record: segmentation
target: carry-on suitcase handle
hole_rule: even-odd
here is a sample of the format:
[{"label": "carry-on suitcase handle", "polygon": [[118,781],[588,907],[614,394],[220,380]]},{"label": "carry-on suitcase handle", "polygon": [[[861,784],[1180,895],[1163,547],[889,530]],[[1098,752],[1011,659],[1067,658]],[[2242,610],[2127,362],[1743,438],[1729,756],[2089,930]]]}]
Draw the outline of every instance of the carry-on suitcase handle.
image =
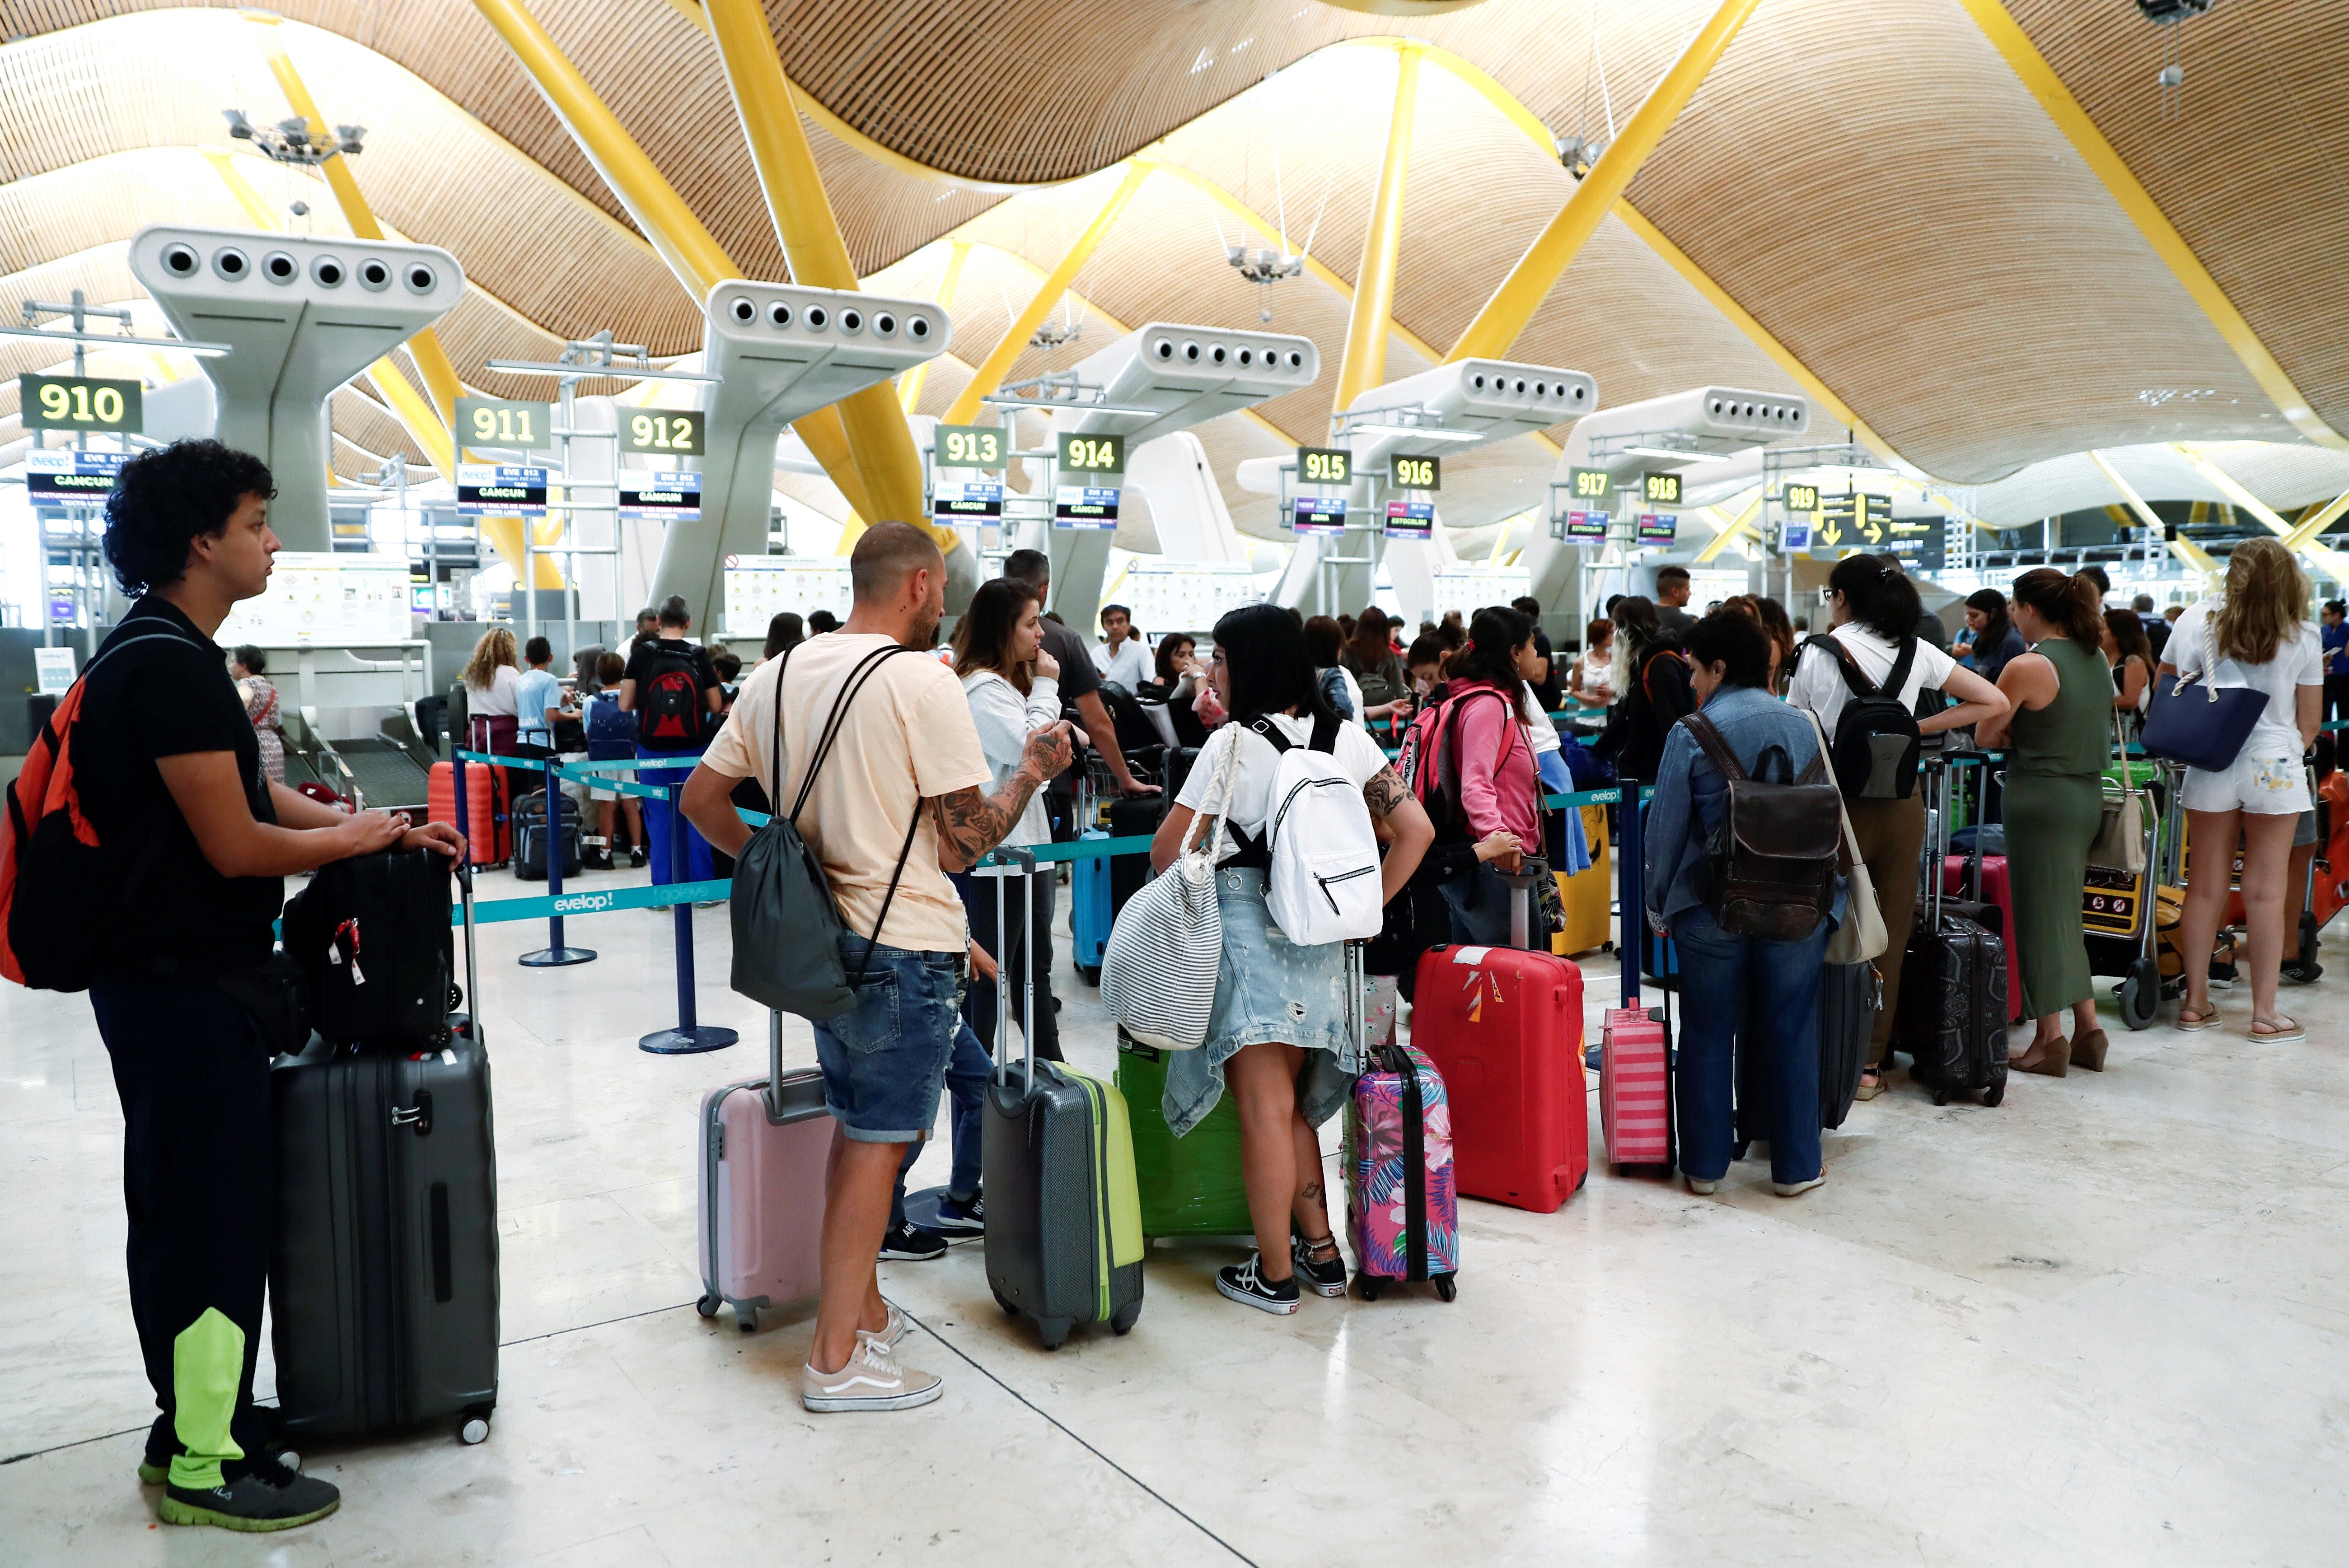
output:
[{"label": "carry-on suitcase handle", "polygon": [[482,1003],[479,987],[476,964],[473,879],[471,849],[469,844],[458,870],[465,948],[466,995],[469,1026],[475,1047],[486,1050],[481,1023]]},{"label": "carry-on suitcase handle", "polygon": [[[998,977],[996,982],[997,1018],[995,1081],[1008,1084],[1009,1065],[1004,1048],[1011,1020],[1008,978],[1003,972],[1010,944],[1006,938],[1004,882],[1017,876],[1023,887],[1023,941],[1033,944],[1033,881],[1039,863],[1032,851],[1023,846],[999,845],[970,873],[994,880],[998,917],[996,925]],[[1022,964],[1023,1015],[1029,1025],[1021,1030],[1024,1069],[1023,1093],[1032,1089],[1034,1072],[1033,1023],[1035,1018],[1033,955],[1030,952]]]},{"label": "carry-on suitcase handle", "polygon": [[1518,950],[1529,950],[1533,947],[1534,913],[1538,902],[1536,891],[1539,879],[1532,874],[1495,872],[1511,892],[1510,919],[1511,945]]}]

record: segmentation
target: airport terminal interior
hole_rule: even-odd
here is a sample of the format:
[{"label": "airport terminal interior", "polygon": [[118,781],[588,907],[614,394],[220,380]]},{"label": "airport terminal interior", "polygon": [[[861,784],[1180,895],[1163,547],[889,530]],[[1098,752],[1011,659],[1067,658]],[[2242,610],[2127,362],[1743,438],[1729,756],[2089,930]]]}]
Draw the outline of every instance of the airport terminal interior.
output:
[{"label": "airport terminal interior", "polygon": [[[30,1565],[932,1563],[2315,1564],[2349,1563],[2349,780],[2333,749],[2349,717],[2349,0],[0,0],[0,1562]],[[1033,877],[927,878],[945,908],[1020,885],[1048,896],[1026,1017],[996,1038],[983,1119],[942,1092],[876,1269],[891,1333],[824,1371],[852,1162],[833,1147],[849,1028],[768,1006],[774,800],[733,794],[760,834],[730,861],[678,806],[693,758],[772,721],[727,709],[789,651],[883,625],[859,574],[929,541],[940,659],[971,658],[992,579],[1039,588],[1075,755],[1039,799]],[[271,569],[208,631],[275,796],[466,835],[452,950],[405,937],[386,969],[438,964],[425,1034],[336,1033],[364,938],[286,912],[284,964],[315,935],[314,1000],[250,1127],[264,1173],[126,1206],[161,1137],[109,994],[188,984],[264,1041],[235,985],[155,957],[191,919],[102,845],[105,949],[66,984],[32,962],[64,899],[31,824],[95,841],[58,737],[109,720],[84,674],[134,607],[109,551],[147,463],[208,438],[268,465]],[[1213,1017],[1161,1050],[1135,1004],[1150,922],[1187,908],[1144,857],[1194,759],[1241,752],[1240,658],[1310,648],[1314,698],[1363,722],[1402,788],[1352,773],[1388,849],[1437,859],[1343,950],[1263,929],[1306,1019],[1305,954],[1344,995],[1339,1082],[1296,1178],[1333,1221],[1335,1290],[1298,1218],[1295,1286],[1251,1263],[1261,1131],[1224,1101],[1178,1139],[1169,1124],[1253,963],[1226,895]],[[1821,717],[1811,793],[1822,872],[1796,939],[1738,934],[1716,888],[1654,934],[1643,822],[1744,810],[1672,720],[1702,703],[1739,746],[1775,696]],[[253,1410],[160,1318],[153,1258],[212,1230],[271,1239],[266,1327],[238,1328]],[[1490,865],[1453,729],[1497,641],[1519,645],[1502,751],[1533,817]],[[2044,857],[2051,758],[2068,746],[2094,841]],[[1751,861],[1726,829],[1674,862],[1709,889]],[[921,1398],[832,1408],[812,1391],[858,1368]],[[1737,1144],[1718,1181],[1697,1171],[1727,1106],[1733,1036]],[[1869,675],[1848,653],[1889,603],[1909,607]],[[898,743],[919,769],[978,745],[934,729]],[[2261,717],[2221,665],[2283,669]],[[187,758],[135,760],[166,818]],[[2271,730],[2288,744],[2256,784],[2216,805]],[[1526,901],[1489,934],[1475,889]]]}]

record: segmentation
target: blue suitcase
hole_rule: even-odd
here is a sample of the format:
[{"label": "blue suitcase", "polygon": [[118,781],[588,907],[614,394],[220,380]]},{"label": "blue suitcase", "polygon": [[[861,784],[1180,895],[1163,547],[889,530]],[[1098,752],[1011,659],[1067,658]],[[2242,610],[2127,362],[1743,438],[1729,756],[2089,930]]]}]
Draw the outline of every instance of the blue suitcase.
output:
[{"label": "blue suitcase", "polygon": [[[1074,861],[1071,880],[1072,901],[1071,922],[1072,939],[1072,961],[1081,976],[1090,985],[1098,985],[1105,944],[1112,921],[1111,861],[1102,856]],[[1097,827],[1081,833],[1079,842],[1105,841],[1112,835]]]}]

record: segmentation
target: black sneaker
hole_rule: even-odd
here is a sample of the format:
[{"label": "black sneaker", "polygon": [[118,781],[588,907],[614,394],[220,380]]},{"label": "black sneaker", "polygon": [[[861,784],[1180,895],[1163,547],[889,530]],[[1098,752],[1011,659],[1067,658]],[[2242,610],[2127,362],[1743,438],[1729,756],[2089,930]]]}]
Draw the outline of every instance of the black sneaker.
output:
[{"label": "black sneaker", "polygon": [[2282,963],[2280,967],[2281,976],[2285,980],[2297,985],[2313,984],[2323,975],[2323,966],[2319,963],[2294,958]]},{"label": "black sneaker", "polygon": [[[1325,1237],[1319,1243],[1309,1243],[1300,1235],[1292,1235],[1292,1256],[1297,1279],[1322,1296],[1333,1298],[1343,1297],[1348,1293],[1348,1269],[1333,1236]],[[1315,1253],[1327,1249],[1328,1257],[1316,1259]]]},{"label": "black sneaker", "polygon": [[[171,1415],[160,1415],[150,1429],[137,1474],[141,1484],[162,1486],[168,1483],[170,1460],[183,1450],[175,1435]],[[237,1433],[239,1443],[268,1463],[289,1472],[299,1472],[302,1461],[300,1454],[278,1442],[273,1435],[254,1439]]]},{"label": "black sneaker", "polygon": [[937,1207],[934,1230],[950,1243],[983,1238],[985,1232],[983,1192],[967,1201],[957,1200],[949,1196],[941,1200]]},{"label": "black sneaker", "polygon": [[1265,1312],[1279,1315],[1291,1315],[1298,1311],[1301,1297],[1296,1278],[1275,1283],[1261,1278],[1261,1254],[1253,1253],[1247,1264],[1219,1269],[1216,1282],[1219,1292],[1226,1297]]},{"label": "black sneaker", "polygon": [[937,1233],[914,1226],[908,1222],[903,1222],[885,1234],[878,1256],[882,1261],[929,1261],[942,1256],[948,1247],[946,1239]]},{"label": "black sneaker", "polygon": [[647,863],[647,853],[642,848],[632,848],[629,856],[629,865],[631,869],[643,869]]},{"label": "black sneaker", "polygon": [[324,1480],[300,1475],[264,1460],[254,1463],[241,1475],[212,1489],[187,1489],[169,1484],[157,1508],[160,1522],[175,1525],[208,1525],[244,1532],[268,1532],[295,1528],[325,1517],[339,1507],[339,1490]]},{"label": "black sneaker", "polygon": [[584,854],[582,863],[584,871],[609,871],[614,869],[614,862],[607,851],[597,850]]}]

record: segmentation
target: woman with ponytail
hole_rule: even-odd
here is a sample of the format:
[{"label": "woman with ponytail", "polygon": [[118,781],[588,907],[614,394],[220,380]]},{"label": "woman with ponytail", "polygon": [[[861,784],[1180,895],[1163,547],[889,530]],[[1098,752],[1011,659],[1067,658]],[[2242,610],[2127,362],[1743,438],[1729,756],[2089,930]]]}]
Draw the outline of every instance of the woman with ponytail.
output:
[{"label": "woman with ponytail", "polygon": [[2189,768],[2178,798],[2189,818],[2189,866],[2181,924],[2188,995],[2177,1017],[2179,1029],[2200,1030],[2221,1022],[2208,995],[2208,964],[2230,888],[2231,864],[2239,837],[2242,845],[2241,890],[2245,909],[2251,986],[2251,1040],[2290,1043],[2306,1038],[2301,1024],[2277,1011],[2276,995],[2284,941],[2288,865],[2296,823],[2312,807],[2302,758],[2316,737],[2323,688],[2321,634],[2309,622],[2312,587],[2291,552],[2273,537],[2257,537],[2236,545],[2229,560],[2225,592],[2189,608],[2166,648],[2164,667],[2223,688],[2245,687],[2266,694],[2267,703],[2230,768],[2220,771]]},{"label": "woman with ponytail", "polygon": [[[2107,1040],[2098,1023],[2082,924],[2082,895],[2089,853],[2103,820],[2103,775],[2114,737],[2112,674],[2100,648],[2106,624],[2099,589],[2091,578],[2039,567],[2013,581],[2012,620],[2032,651],[2007,662],[1998,686],[2013,706],[2011,714],[1977,728],[1979,744],[2007,750],[2003,810],[2015,930],[2006,934],[2017,957],[2023,995],[2009,999],[2012,1009],[2036,1021],[2028,1048],[2011,1053],[2011,1064],[2021,1071],[2064,1077],[2070,1066],[2102,1071]],[[2072,1037],[2064,1039],[2062,1015],[2067,1007],[2074,1015]]]}]

